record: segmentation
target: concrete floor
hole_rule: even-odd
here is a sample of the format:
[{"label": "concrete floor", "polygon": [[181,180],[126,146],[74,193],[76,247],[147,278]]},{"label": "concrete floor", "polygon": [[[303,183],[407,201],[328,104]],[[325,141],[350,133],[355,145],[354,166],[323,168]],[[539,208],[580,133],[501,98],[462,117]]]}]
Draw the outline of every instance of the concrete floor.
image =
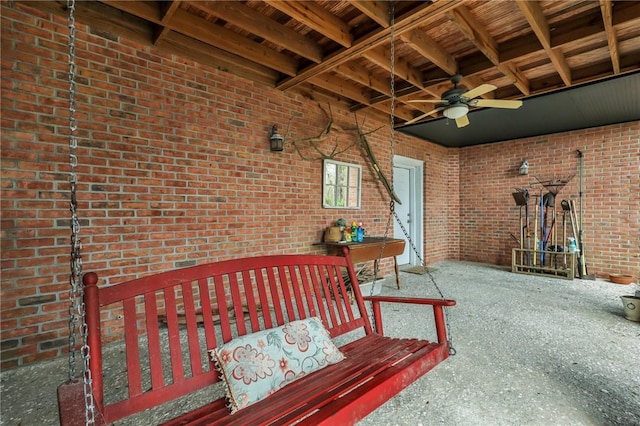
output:
[{"label": "concrete floor", "polygon": [[[435,280],[446,297],[456,299],[459,305],[449,310],[448,318],[457,355],[447,360],[360,422],[360,426],[401,425],[640,425],[640,324],[624,319],[620,295],[632,295],[638,287],[618,285],[605,281],[570,280],[514,274],[493,266],[460,262],[442,262],[431,266]],[[48,425],[57,423],[56,386],[65,381],[68,361],[64,358],[3,372],[0,377],[1,425]],[[385,309],[385,332],[389,335],[433,338],[418,321],[422,310],[388,305]],[[398,291],[391,277],[383,281],[382,293],[438,297],[429,276],[402,272],[402,289]],[[124,425],[154,424],[167,416],[165,411],[149,412],[118,423]]]}]

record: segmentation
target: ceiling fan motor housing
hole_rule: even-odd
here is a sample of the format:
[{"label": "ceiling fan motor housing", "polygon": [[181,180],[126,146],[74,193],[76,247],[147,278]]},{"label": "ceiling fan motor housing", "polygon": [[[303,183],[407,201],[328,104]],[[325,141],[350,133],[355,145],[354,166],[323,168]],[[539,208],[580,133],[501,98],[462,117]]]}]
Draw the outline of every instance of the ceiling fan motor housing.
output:
[{"label": "ceiling fan motor housing", "polygon": [[455,87],[451,89],[450,89],[443,93],[442,98],[444,100],[445,100],[450,104],[452,104],[459,103],[461,99],[463,94],[467,92],[467,89],[463,87]]}]

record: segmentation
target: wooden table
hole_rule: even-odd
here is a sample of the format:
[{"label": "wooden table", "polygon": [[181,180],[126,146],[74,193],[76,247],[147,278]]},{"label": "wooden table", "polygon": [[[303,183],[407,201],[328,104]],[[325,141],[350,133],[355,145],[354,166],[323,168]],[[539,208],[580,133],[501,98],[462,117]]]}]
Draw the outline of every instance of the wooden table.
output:
[{"label": "wooden table", "polygon": [[327,251],[329,255],[340,255],[345,256],[347,252],[354,264],[374,260],[374,271],[378,271],[378,263],[379,259],[384,258],[393,257],[396,277],[397,288],[400,289],[399,270],[396,256],[403,253],[405,246],[405,241],[401,239],[378,237],[365,237],[364,242],[327,242],[321,243],[327,247]]}]

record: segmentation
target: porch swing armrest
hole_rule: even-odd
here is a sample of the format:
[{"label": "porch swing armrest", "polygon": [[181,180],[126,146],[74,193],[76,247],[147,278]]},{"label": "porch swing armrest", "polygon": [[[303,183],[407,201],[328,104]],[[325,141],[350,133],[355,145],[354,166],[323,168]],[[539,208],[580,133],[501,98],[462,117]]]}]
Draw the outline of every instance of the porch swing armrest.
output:
[{"label": "porch swing armrest", "polygon": [[418,298],[414,297],[375,296],[363,297],[363,301],[368,301],[372,303],[375,331],[381,335],[384,335],[381,308],[381,302],[397,303],[427,305],[431,305],[433,308],[438,344],[448,344],[446,325],[443,308],[446,306],[456,306],[456,300],[446,299]]},{"label": "porch swing armrest", "polygon": [[457,301],[450,299],[435,299],[431,298],[409,297],[387,296],[363,296],[363,301],[369,301],[375,303],[386,302],[395,303],[418,304],[424,305],[443,306],[455,306]]}]

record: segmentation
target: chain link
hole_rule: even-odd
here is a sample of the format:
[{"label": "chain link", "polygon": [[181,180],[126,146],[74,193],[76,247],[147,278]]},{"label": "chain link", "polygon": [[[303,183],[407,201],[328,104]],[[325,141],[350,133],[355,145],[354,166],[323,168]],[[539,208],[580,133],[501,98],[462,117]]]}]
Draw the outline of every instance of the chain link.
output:
[{"label": "chain link", "polygon": [[[69,296],[70,300],[69,313],[69,382],[76,380],[76,354],[78,344],[77,337],[79,333],[81,340],[79,349],[83,365],[82,377],[85,406],[85,421],[87,425],[95,423],[95,409],[92,388],[92,377],[89,369],[90,351],[88,343],[88,328],[86,323],[85,306],[83,301],[84,291],[82,284],[82,266],[80,232],[80,223],[77,213],[77,198],[76,194],[78,178],[75,170],[78,164],[77,150],[78,144],[76,133],[78,127],[75,115],[76,111],[76,88],[75,77],[76,73],[75,56],[75,0],[67,0],[69,39],[69,56],[68,60],[69,70],[68,76],[69,86],[69,167],[71,227],[70,284]],[[78,323],[80,323],[80,328],[78,331]]]}]

